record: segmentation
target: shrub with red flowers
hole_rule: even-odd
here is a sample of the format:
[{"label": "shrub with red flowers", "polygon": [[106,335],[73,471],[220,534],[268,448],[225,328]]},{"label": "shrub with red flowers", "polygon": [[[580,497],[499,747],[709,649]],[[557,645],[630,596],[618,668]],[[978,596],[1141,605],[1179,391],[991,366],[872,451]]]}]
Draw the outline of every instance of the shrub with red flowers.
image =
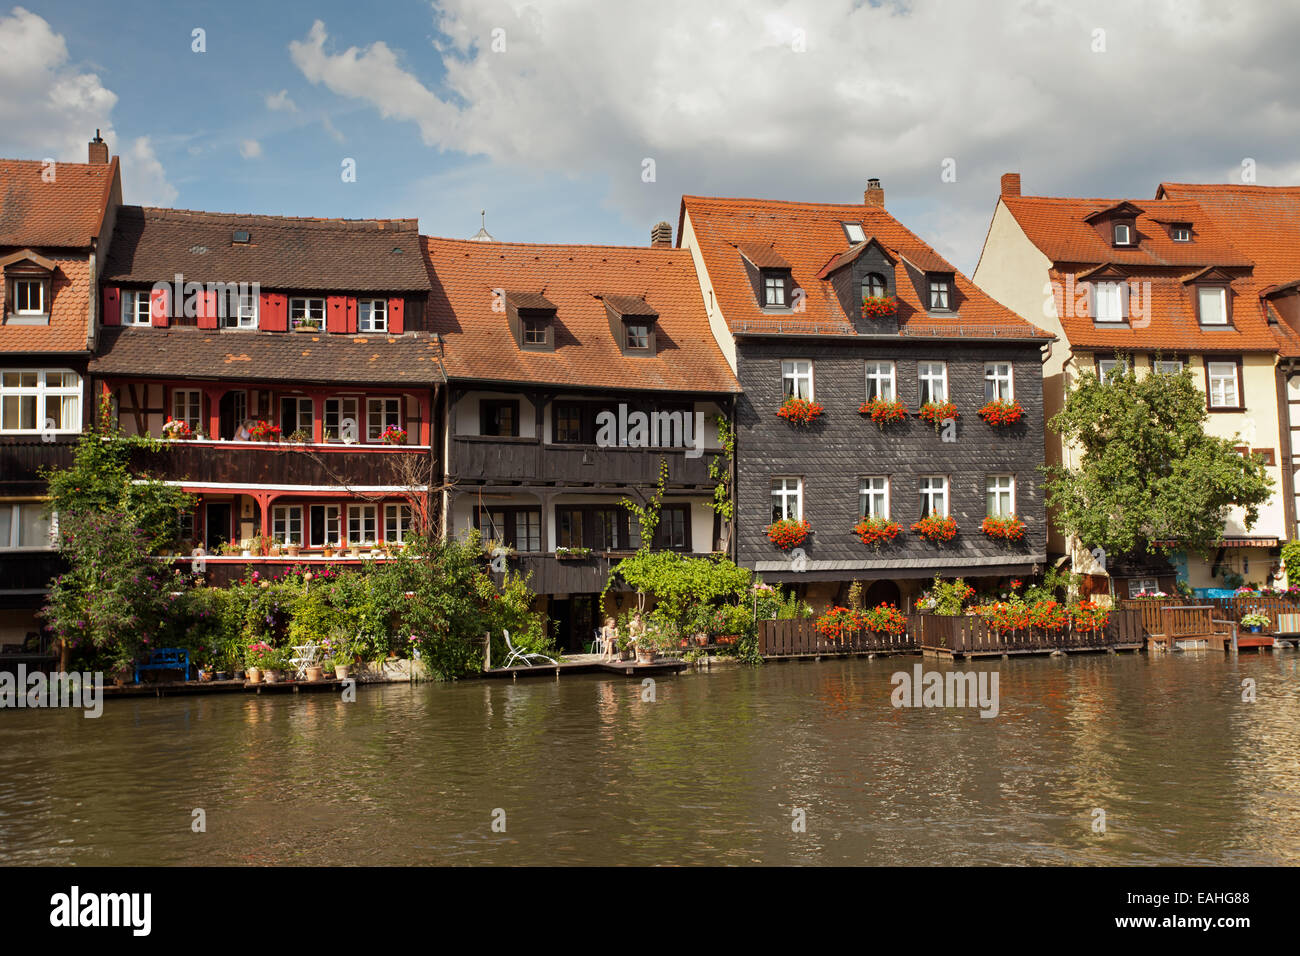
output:
[{"label": "shrub with red flowers", "polygon": [[804,541],[810,530],[810,524],[805,520],[801,521],[790,519],[785,519],[774,523],[768,526],[766,533],[770,541],[779,548],[783,550],[788,550],[798,545]]},{"label": "shrub with red flowers", "polygon": [[1005,632],[1030,627],[1030,607],[1022,602],[1014,602],[995,602],[978,606],[972,609],[973,613],[984,619],[991,629],[1000,632]]},{"label": "shrub with red flowers", "polygon": [[814,401],[791,397],[786,399],[777,412],[778,416],[793,424],[806,425],[815,420],[823,414],[824,410],[822,405]]},{"label": "shrub with red flowers", "polygon": [[854,526],[853,530],[864,544],[878,549],[881,544],[891,541],[901,533],[901,527],[898,523],[882,517],[864,517]]},{"label": "shrub with red flowers", "polygon": [[849,631],[865,631],[879,633],[902,634],[906,627],[906,616],[895,605],[885,603],[870,609],[859,609],[837,606],[826,612],[814,622],[813,628],[826,639],[832,641],[841,641]]},{"label": "shrub with red flowers", "polygon": [[1045,630],[1059,630],[1065,627],[1069,620],[1069,611],[1067,607],[1054,600],[1048,600],[1035,602],[1029,606],[1029,626]]},{"label": "shrub with red flowers", "polygon": [[874,398],[860,405],[859,411],[863,414],[869,415],[872,421],[882,428],[887,423],[904,421],[907,415],[907,409],[905,404],[898,400],[885,400],[878,398]]},{"label": "shrub with red flowers", "polygon": [[880,318],[894,315],[897,311],[897,300],[895,296],[886,295],[882,296],[866,296],[863,300],[863,316],[869,318]]},{"label": "shrub with red flowers", "polygon": [[922,420],[933,425],[937,432],[943,422],[959,418],[959,413],[956,404],[950,401],[928,402],[922,404],[918,412],[918,417]]},{"label": "shrub with red flowers", "polygon": [[845,632],[859,629],[858,620],[859,613],[856,609],[840,606],[836,606],[826,612],[814,622],[813,628],[827,640],[838,641],[842,639]]},{"label": "shrub with red flowers", "polygon": [[985,404],[978,412],[979,417],[989,424],[995,426],[1001,426],[1013,424],[1021,420],[1023,416],[1023,408],[1017,400],[993,399]]},{"label": "shrub with red flowers", "polygon": [[937,512],[933,512],[912,525],[911,530],[931,543],[939,544],[950,541],[957,535],[958,527],[954,517],[940,517]]},{"label": "shrub with red flowers", "polygon": [[983,533],[992,538],[1009,542],[1022,540],[1026,532],[1026,526],[1024,522],[1014,515],[1005,516],[989,516],[984,519],[981,526]]},{"label": "shrub with red flowers", "polygon": [[1105,628],[1109,620],[1109,610],[1090,601],[1082,601],[1070,608],[1070,616],[1073,627],[1078,630],[1088,630],[1093,631]]}]

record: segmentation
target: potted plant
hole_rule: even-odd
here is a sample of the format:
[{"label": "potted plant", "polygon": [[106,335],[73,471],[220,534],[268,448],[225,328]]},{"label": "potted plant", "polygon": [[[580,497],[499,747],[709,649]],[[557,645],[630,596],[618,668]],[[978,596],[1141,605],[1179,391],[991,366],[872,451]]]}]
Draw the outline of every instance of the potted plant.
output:
[{"label": "potted plant", "polygon": [[897,311],[897,298],[888,294],[881,296],[864,296],[862,308],[864,318],[878,318],[894,315]]},{"label": "potted plant", "polygon": [[1262,613],[1257,612],[1253,612],[1242,615],[1241,622],[1242,626],[1250,633],[1259,633],[1261,629],[1270,625],[1270,620],[1268,616]]},{"label": "potted plant", "polygon": [[252,539],[243,539],[240,544],[240,552],[241,556],[247,558],[252,556],[252,551],[254,543],[259,539],[256,538]]},{"label": "potted plant", "polygon": [[555,550],[555,558],[562,560],[568,559],[573,560],[585,559],[591,555],[591,549],[586,547],[576,547],[558,546]]},{"label": "potted plant", "polygon": [[981,529],[986,535],[993,539],[1011,542],[1023,539],[1026,532],[1026,524],[1016,516],[1012,514],[1004,516],[988,516],[982,521]]},{"label": "potted plant", "polygon": [[264,420],[258,420],[253,424],[249,430],[250,438],[255,441],[269,441],[277,439],[281,432],[280,427]]},{"label": "potted plant", "polygon": [[380,551],[374,539],[367,539],[363,544],[363,549],[368,551],[371,557],[376,557],[380,555]]},{"label": "potted plant", "polygon": [[253,684],[261,684],[274,657],[274,649],[262,641],[256,641],[248,646],[245,656],[245,663],[248,681]]},{"label": "potted plant", "polygon": [[959,414],[956,404],[950,401],[942,401],[940,402],[929,402],[923,403],[918,411],[918,418],[934,426],[936,433],[945,421],[959,419]]},{"label": "potted plant", "polygon": [[338,646],[329,661],[334,670],[335,678],[339,680],[345,680],[349,678],[351,667],[355,659],[355,654],[350,645],[345,642]]},{"label": "potted plant", "polygon": [[318,682],[324,679],[324,669],[322,665],[318,664],[309,664],[305,669],[305,680],[308,682]]},{"label": "potted plant", "polygon": [[810,524],[805,520],[784,519],[767,526],[766,533],[770,541],[779,548],[786,551],[802,543],[810,532]]},{"label": "potted plant", "polygon": [[305,429],[298,428],[287,437],[290,442],[302,444],[310,442],[312,438],[311,433]]},{"label": "potted plant", "polygon": [[979,417],[991,426],[1004,426],[1013,424],[1020,421],[1023,415],[1023,409],[1018,401],[995,398],[986,403],[977,413]]},{"label": "potted plant", "polygon": [[821,404],[814,401],[794,397],[790,397],[785,399],[776,414],[792,424],[801,425],[807,425],[819,418],[824,413],[824,408]]},{"label": "potted plant", "polygon": [[177,440],[190,439],[192,436],[192,431],[188,423],[182,420],[175,420],[168,415],[162,428],[163,436],[170,440]]},{"label": "potted plant", "polygon": [[284,550],[290,558],[296,558],[299,556],[301,549],[301,544],[297,541],[289,541],[284,546]]},{"label": "potted plant", "polygon": [[349,553],[351,557],[356,558],[360,557],[361,543],[356,541],[351,541],[348,546]]},{"label": "potted plant", "polygon": [[383,443],[391,445],[406,445],[408,436],[405,430],[395,425],[389,425],[381,433],[379,437]]},{"label": "potted plant", "polygon": [[205,660],[198,664],[198,680],[201,682],[211,682],[214,678],[215,671],[211,661]]},{"label": "potted plant", "polygon": [[868,516],[860,519],[853,529],[863,543],[878,550],[880,545],[891,541],[901,533],[901,527],[898,523],[882,517],[874,517]]},{"label": "potted plant", "polygon": [[333,544],[326,540],[322,547],[322,554],[324,558],[332,558],[336,550]]},{"label": "potted plant", "polygon": [[900,422],[906,419],[908,412],[905,404],[898,400],[886,400],[879,398],[874,398],[860,405],[859,412],[865,415],[869,415],[872,421],[883,430],[884,425],[895,422]]},{"label": "potted plant", "polygon": [[958,529],[956,519],[950,516],[942,517],[933,512],[912,525],[911,530],[927,541],[936,544],[940,544],[950,541],[956,536]]}]

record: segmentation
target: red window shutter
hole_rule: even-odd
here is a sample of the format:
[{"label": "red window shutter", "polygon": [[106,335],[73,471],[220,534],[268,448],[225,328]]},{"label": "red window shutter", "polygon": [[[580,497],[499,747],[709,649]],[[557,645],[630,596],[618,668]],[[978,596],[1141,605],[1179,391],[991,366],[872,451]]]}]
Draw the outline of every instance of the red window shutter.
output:
[{"label": "red window shutter", "polygon": [[170,318],[168,289],[154,289],[149,293],[151,322],[154,327],[168,327]]},{"label": "red window shutter", "polygon": [[260,303],[259,324],[261,329],[271,331],[287,331],[287,300],[285,295],[265,292],[260,295]]},{"label": "red window shutter", "polygon": [[347,331],[347,322],[348,302],[347,297],[339,295],[327,296],[326,330],[330,333],[343,333]]},{"label": "red window shutter", "polygon": [[358,330],[358,300],[356,296],[347,297],[346,331],[351,334],[355,334]]},{"label": "red window shutter", "polygon": [[119,286],[104,286],[102,299],[103,305],[101,316],[101,324],[107,326],[119,326],[121,322],[121,303]]},{"label": "red window shutter", "polygon": [[404,328],[404,299],[400,297],[388,299],[388,329],[391,334],[403,334]]},{"label": "red window shutter", "polygon": [[198,297],[196,304],[197,308],[197,326],[202,329],[218,329],[218,309],[217,292],[208,290]]}]

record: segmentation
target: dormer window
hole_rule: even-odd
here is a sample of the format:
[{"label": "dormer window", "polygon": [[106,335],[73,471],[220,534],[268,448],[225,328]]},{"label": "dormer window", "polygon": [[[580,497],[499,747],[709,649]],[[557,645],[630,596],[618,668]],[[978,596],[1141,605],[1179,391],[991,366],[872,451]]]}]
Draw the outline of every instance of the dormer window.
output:
[{"label": "dormer window", "polygon": [[600,295],[605,305],[612,335],[625,355],[653,356],[657,353],[656,326],[658,315],[656,309],[640,297],[617,294]]},{"label": "dormer window", "polygon": [[30,250],[12,254],[0,261],[4,271],[5,289],[5,321],[15,324],[45,324],[49,319],[52,277],[56,267],[53,262]]},{"label": "dormer window", "polygon": [[550,319],[538,316],[522,318],[524,345],[543,346],[548,344],[551,326]]},{"label": "dormer window", "polygon": [[554,351],[557,307],[539,292],[523,292],[503,290],[506,314],[509,327],[518,347],[528,351]]},{"label": "dormer window", "polygon": [[1228,291],[1226,287],[1220,286],[1203,286],[1197,288],[1197,298],[1198,320],[1202,325],[1225,325],[1229,324],[1228,307]]},{"label": "dormer window", "polygon": [[936,277],[932,276],[929,281],[929,310],[934,311],[949,311],[951,307],[951,281],[945,277]]},{"label": "dormer window", "polygon": [[150,291],[145,290],[126,291],[122,295],[122,310],[121,325],[126,326],[148,326],[152,324]]},{"label": "dormer window", "polygon": [[14,279],[12,287],[13,314],[21,316],[30,316],[41,315],[47,313],[46,296],[46,280],[40,279]]},{"label": "dormer window", "polygon": [[853,246],[866,240],[865,232],[861,224],[856,222],[843,222],[842,225],[847,239]]},{"label": "dormer window", "polygon": [[1114,222],[1112,226],[1113,245],[1118,247],[1123,246],[1125,247],[1133,245],[1133,225],[1129,222]]},{"label": "dormer window", "polygon": [[764,307],[773,308],[785,308],[787,304],[786,286],[787,282],[787,274],[781,271],[773,270],[763,270],[763,277]]},{"label": "dormer window", "polygon": [[887,284],[883,276],[877,273],[869,273],[864,278],[862,284],[862,293],[864,298],[879,298],[884,297],[887,293]]},{"label": "dormer window", "polygon": [[1125,318],[1125,302],[1123,284],[1119,282],[1097,282],[1091,286],[1092,296],[1093,318],[1096,323],[1116,323],[1123,322]]},{"label": "dormer window", "polygon": [[1170,228],[1171,239],[1176,242],[1192,242],[1192,228],[1190,224],[1186,223],[1173,223]]},{"label": "dormer window", "polygon": [[626,348],[630,350],[644,351],[650,349],[650,326],[642,320],[629,321],[625,324],[626,334]]}]

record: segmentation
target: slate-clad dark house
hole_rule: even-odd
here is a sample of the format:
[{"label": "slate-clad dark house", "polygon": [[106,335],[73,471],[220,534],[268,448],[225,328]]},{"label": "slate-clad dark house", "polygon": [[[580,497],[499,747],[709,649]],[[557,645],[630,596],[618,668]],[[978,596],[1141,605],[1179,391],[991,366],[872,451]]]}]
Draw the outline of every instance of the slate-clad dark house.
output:
[{"label": "slate-clad dark house", "polygon": [[60,569],[53,536],[58,517],[46,517],[46,486],[38,470],[68,464],[72,447],[90,413],[85,387],[85,368],[95,342],[97,300],[93,290],[113,233],[113,214],[122,200],[118,158],[109,156],[108,145],[97,136],[89,145],[87,163],[55,163],[51,161],[0,160],[0,266],[5,280],[0,288],[0,641],[1,663],[12,664],[23,659],[21,652],[38,651],[41,643],[35,611],[42,605],[50,577]]},{"label": "slate-clad dark house", "polygon": [[[653,547],[703,554],[717,549],[729,531],[710,507],[715,483],[708,466],[718,452],[716,416],[730,416],[738,386],[707,325],[690,256],[665,241],[647,248],[523,244],[425,238],[431,291],[427,315],[430,329],[444,339],[447,385],[443,397],[447,532],[456,536],[474,527],[513,550],[509,564],[528,573],[565,649],[580,650],[605,614],[629,608],[632,595],[615,591],[604,609],[598,604],[612,565],[642,544],[636,520],[621,503],[625,497],[644,503],[657,484],[661,461],[668,463],[667,490]],[[639,444],[632,420],[637,413],[663,416],[658,437]],[[623,441],[615,431],[602,434],[602,412],[620,418],[620,408],[629,423]]]},{"label": "slate-clad dark house", "polygon": [[[938,573],[996,586],[1001,579],[1030,574],[1045,561],[1046,524],[1040,485],[1043,428],[1041,362],[1051,337],[992,300],[884,210],[880,186],[873,181],[859,206],[685,196],[677,243],[693,255],[711,327],[743,386],[736,417],[736,558],[768,580],[800,584],[814,604],[844,600],[851,581],[866,582],[869,603],[908,599]],[[812,529],[800,552],[783,552],[769,540],[765,530],[779,516],[802,518]],[[894,520],[903,533],[877,550],[862,543],[852,529],[864,513]],[[930,510],[955,518],[960,532],[949,544],[931,545],[909,529]],[[991,396],[1016,400],[1024,408],[1022,421],[1012,426],[989,426],[975,414]],[[984,517],[1011,513],[1025,522],[1028,532],[1017,544],[994,540],[981,531]],[[953,401],[960,416],[947,436],[916,415],[923,399]],[[903,401],[909,413],[905,421],[879,426],[858,409],[874,396]],[[817,422],[800,426],[777,417],[783,401],[790,396],[812,399],[825,408]],[[864,316],[865,297],[897,297],[894,315]]]},{"label": "slate-clad dark house", "polygon": [[[413,524],[429,518],[428,486],[435,468],[435,395],[443,379],[440,341],[425,329],[424,308],[429,286],[415,220],[316,220],[123,207],[101,285],[103,337],[89,370],[97,392],[111,397],[118,422],[127,433],[165,436],[168,422],[183,422],[191,437],[170,441],[165,454],[147,463],[200,497],[198,509],[182,519],[181,546],[213,552],[228,541],[262,552],[302,548],[302,557],[320,558],[327,547],[399,545]],[[243,569],[239,557],[207,558],[215,581]],[[258,441],[260,430],[278,427],[279,441]]]}]

